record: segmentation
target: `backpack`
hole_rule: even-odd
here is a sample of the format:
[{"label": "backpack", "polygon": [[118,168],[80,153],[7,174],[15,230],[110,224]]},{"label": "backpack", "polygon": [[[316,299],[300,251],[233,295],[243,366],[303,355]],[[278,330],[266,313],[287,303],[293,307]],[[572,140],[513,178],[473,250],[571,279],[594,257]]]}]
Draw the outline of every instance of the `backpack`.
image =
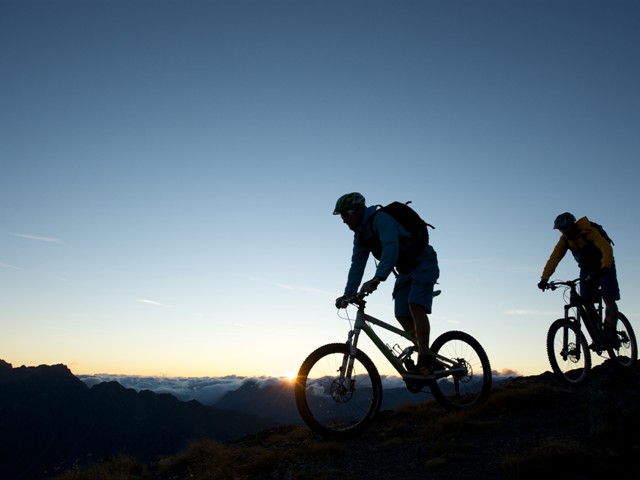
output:
[{"label": "backpack", "polygon": [[[371,223],[376,214],[380,212],[387,213],[399,223],[410,235],[410,240],[408,241],[407,248],[402,250],[396,266],[399,273],[408,273],[415,267],[418,256],[429,243],[429,236],[428,227],[435,229],[434,226],[424,221],[416,211],[412,209],[409,205],[411,201],[404,203],[396,201],[384,206],[378,205],[379,209],[371,216]],[[375,258],[379,260],[382,252],[382,247],[377,236],[364,241],[370,248]]]},{"label": "backpack", "polygon": [[410,233],[412,239],[417,240],[423,244],[421,251],[429,242],[429,236],[428,227],[435,228],[433,225],[429,224],[422,219],[416,211],[412,209],[409,205],[411,201],[404,203],[396,201],[384,206],[380,206],[376,213],[381,211],[390,215]]},{"label": "backpack", "polygon": [[616,245],[614,243],[602,226],[596,222],[590,221],[591,226],[595,228],[604,239],[608,241],[609,244],[614,245]]},{"label": "backpack", "polygon": [[[601,264],[602,253],[595,243],[587,242],[580,250],[571,250],[572,254],[577,262],[581,269],[598,270]],[[612,245],[614,244],[602,226],[589,220],[591,227],[597,231],[604,239]]]}]

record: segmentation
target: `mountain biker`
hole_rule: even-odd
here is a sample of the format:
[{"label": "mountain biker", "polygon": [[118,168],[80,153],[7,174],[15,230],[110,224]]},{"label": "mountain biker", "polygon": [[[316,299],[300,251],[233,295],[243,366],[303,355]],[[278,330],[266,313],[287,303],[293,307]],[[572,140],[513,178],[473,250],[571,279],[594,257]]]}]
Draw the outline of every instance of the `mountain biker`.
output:
[{"label": "mountain biker", "polygon": [[408,231],[388,213],[381,211],[377,212],[377,205],[366,207],[364,198],[358,191],[341,196],[337,201],[333,214],[340,215],[343,221],[354,233],[353,252],[344,295],[336,299],[336,308],[346,308],[345,300],[355,295],[363,277],[369,254],[373,252],[372,244],[376,242],[382,247],[374,277],[361,285],[360,293],[370,293],[375,291],[380,282],[384,281],[399,263],[402,256],[402,265],[408,263],[412,266],[399,269],[395,283],[393,293],[395,316],[405,331],[415,331],[418,348],[418,360],[415,366],[403,376],[410,379],[429,380],[435,378],[432,369],[433,358],[429,353],[429,343],[430,327],[428,316],[431,312],[434,286],[439,276],[439,270],[436,252],[428,243],[412,262],[406,262],[406,256],[411,237]]},{"label": "mountain biker", "polygon": [[561,231],[561,236],[545,266],[538,287],[543,290],[547,288],[549,279],[568,250],[571,251],[580,268],[580,296],[584,299],[594,303],[598,301],[598,288],[600,288],[603,301],[606,307],[604,325],[605,341],[610,345],[615,346],[618,340],[615,327],[618,316],[618,309],[616,301],[620,299],[620,294],[613,251],[610,243],[585,216],[577,220],[569,211],[559,215],[555,220],[553,228]]}]

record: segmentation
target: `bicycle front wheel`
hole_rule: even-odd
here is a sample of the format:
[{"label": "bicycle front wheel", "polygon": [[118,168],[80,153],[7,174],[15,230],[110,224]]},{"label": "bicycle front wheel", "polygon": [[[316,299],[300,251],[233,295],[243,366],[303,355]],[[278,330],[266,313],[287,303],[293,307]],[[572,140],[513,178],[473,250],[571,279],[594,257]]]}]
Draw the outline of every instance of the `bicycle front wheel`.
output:
[{"label": "bicycle front wheel", "polygon": [[449,410],[459,410],[480,404],[488,397],[492,382],[492,375],[489,359],[480,343],[471,336],[461,331],[450,331],[442,334],[432,343],[431,350],[436,356],[435,372],[437,381],[431,383],[430,388],[435,399],[444,407]]},{"label": "bicycle front wheel", "polygon": [[549,361],[553,371],[565,382],[571,384],[579,384],[585,381],[591,368],[591,358],[586,339],[576,323],[563,318],[561,318],[552,323],[547,334],[547,353]]},{"label": "bicycle front wheel", "polygon": [[610,358],[615,361],[617,365],[626,368],[630,368],[636,364],[637,356],[638,352],[636,338],[630,322],[623,314],[619,312],[616,326],[616,330],[620,344],[618,348],[608,348],[607,350]]},{"label": "bicycle front wheel", "polygon": [[345,344],[336,344],[324,345],[311,353],[301,365],[296,379],[295,390],[296,405],[303,420],[312,430],[327,437],[344,438],[360,433],[368,427],[380,408],[382,397],[382,386],[380,376],[373,362],[361,351],[357,349],[351,374],[347,376],[346,368],[350,358],[349,347]]}]

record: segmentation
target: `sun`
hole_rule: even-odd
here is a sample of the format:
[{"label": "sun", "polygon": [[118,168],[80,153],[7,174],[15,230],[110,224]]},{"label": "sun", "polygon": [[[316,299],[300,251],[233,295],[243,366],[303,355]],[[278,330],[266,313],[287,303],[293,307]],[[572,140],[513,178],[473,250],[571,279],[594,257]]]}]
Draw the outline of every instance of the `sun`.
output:
[{"label": "sun", "polygon": [[296,374],[290,370],[282,375],[282,377],[290,381],[294,381],[296,378]]}]

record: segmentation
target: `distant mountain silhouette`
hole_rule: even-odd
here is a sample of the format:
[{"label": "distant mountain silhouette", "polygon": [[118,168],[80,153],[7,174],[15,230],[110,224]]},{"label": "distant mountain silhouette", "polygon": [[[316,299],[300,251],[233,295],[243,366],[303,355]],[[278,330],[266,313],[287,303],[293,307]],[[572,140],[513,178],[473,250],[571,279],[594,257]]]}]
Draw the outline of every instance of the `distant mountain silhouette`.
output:
[{"label": "distant mountain silhouette", "polygon": [[297,411],[293,392],[294,382],[283,380],[275,379],[271,382],[260,382],[253,380],[247,380],[238,389],[228,392],[218,401],[213,405],[217,408],[255,414],[273,419],[282,424],[301,424],[302,420]]},{"label": "distant mountain silhouette", "polygon": [[[502,379],[493,385],[492,393],[483,405],[463,411],[448,412],[435,401],[425,399],[425,395],[412,395],[418,402],[391,410],[382,410],[366,431],[343,442],[323,438],[304,425],[287,425],[271,428],[228,442],[203,441],[193,443],[185,450],[157,461],[144,462],[137,459],[118,457],[70,472],[65,478],[164,480],[231,478],[249,480],[270,480],[320,478],[335,478],[346,474],[350,478],[372,478],[390,480],[428,479],[433,480],[469,479],[480,480],[531,480],[563,478],[578,480],[619,478],[637,478],[637,460],[640,450],[640,363],[629,369],[619,369],[612,360],[593,367],[588,383],[578,386],[565,385],[555,374],[548,371],[536,376]],[[277,394],[276,381],[258,379],[240,387],[246,395],[234,397],[244,409],[272,388]]]},{"label": "distant mountain silhouette", "polygon": [[[294,391],[294,382],[281,379],[272,379],[272,381],[252,380],[245,381],[239,388],[228,392],[211,405],[217,408],[247,413],[269,418],[286,425],[303,425],[295,404]],[[387,386],[383,389],[381,410],[393,410],[401,406],[424,401],[432,397],[430,390],[426,388],[421,393],[412,393],[403,385],[395,388]],[[510,378],[509,377],[494,377],[494,383],[498,384]],[[447,388],[445,383],[443,389],[446,393]]]},{"label": "distant mountain silhouette", "polygon": [[4,479],[27,480],[45,478],[67,468],[74,463],[82,463],[86,460],[94,461],[106,456],[121,453],[148,460],[177,452],[196,439],[207,438],[219,441],[231,440],[275,426],[278,422],[253,415],[206,406],[196,401],[183,402],[168,394],[157,394],[146,390],[139,392],[125,388],[116,382],[101,383],[89,388],[63,365],[13,368],[11,364],[0,359],[0,476]]}]

